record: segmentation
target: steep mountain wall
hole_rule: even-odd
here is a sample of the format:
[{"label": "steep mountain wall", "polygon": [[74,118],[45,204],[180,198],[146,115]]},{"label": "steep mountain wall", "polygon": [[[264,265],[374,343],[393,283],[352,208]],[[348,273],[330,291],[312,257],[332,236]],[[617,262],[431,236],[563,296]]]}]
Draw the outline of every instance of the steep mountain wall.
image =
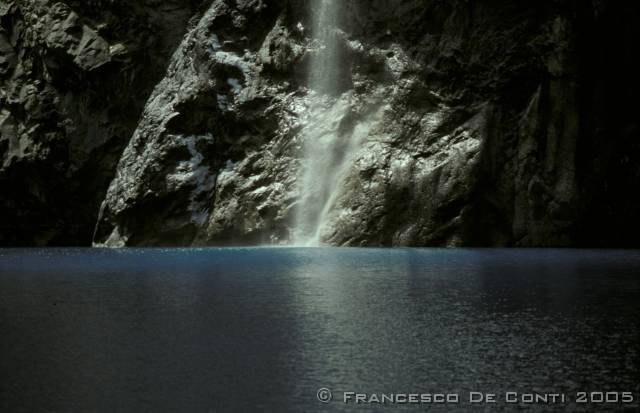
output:
[{"label": "steep mountain wall", "polygon": [[87,1],[1,0],[0,8],[0,245],[90,245],[100,204],[113,177],[119,156],[135,129],[149,93],[164,74],[170,57],[184,35],[188,21],[197,11],[198,2],[189,0],[99,0]]},{"label": "steep mountain wall", "polygon": [[[87,42],[83,33],[72,46],[42,48],[55,55],[60,77],[35,73],[19,82],[16,68],[37,46],[19,46],[9,33],[18,26],[37,32],[33,23],[14,23],[25,5],[0,10],[4,31],[0,33],[0,68],[3,72],[0,153],[6,153],[0,180],[2,195],[2,242],[61,243],[74,239],[74,218],[83,216],[83,243],[88,225],[100,210],[94,237],[95,245],[210,245],[290,243],[299,203],[305,128],[322,126],[321,132],[349,139],[358,134],[363,141],[341,184],[321,239],[334,245],[487,246],[639,246],[635,236],[640,228],[640,204],[632,194],[640,181],[637,105],[638,80],[633,43],[638,36],[638,5],[603,1],[409,0],[356,0],[345,2],[339,27],[340,82],[334,94],[320,97],[307,88],[311,63],[322,48],[311,37],[311,0],[215,0],[196,16],[165,71],[161,63],[181,30],[167,32],[159,45],[145,45],[133,66],[118,61],[122,36]],[[166,10],[108,20],[129,29],[155,21],[153,34],[162,33],[162,18],[186,23],[194,5],[177,4]],[[69,72],[79,72],[75,93],[64,93]],[[29,109],[28,88],[36,88],[37,110]],[[309,113],[319,105],[325,108],[321,123]],[[147,100],[147,92],[162,69],[163,76]],[[59,121],[60,104],[66,104],[67,123]],[[21,85],[21,99],[4,97]],[[90,23],[85,29],[100,34],[99,23]],[[113,65],[110,78],[97,74]],[[50,19],[61,13],[50,11],[40,13]],[[68,22],[68,13],[55,18]]]}]

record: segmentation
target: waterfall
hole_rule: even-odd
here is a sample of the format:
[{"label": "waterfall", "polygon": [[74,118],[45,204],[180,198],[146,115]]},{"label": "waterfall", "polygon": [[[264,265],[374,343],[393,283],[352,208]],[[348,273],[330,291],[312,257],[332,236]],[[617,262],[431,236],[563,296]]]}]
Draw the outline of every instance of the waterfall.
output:
[{"label": "waterfall", "polygon": [[311,66],[309,84],[310,88],[319,93],[331,94],[336,92],[339,81],[340,64],[339,47],[337,34],[337,30],[339,11],[341,4],[341,0],[320,0],[318,8],[314,10],[313,16],[314,24],[312,34],[319,51],[313,55]]},{"label": "waterfall", "polygon": [[340,33],[337,28],[342,0],[323,0],[315,3],[318,7],[313,14],[314,25],[313,32],[315,53],[313,55],[309,76],[310,100],[308,119],[302,133],[304,141],[303,154],[301,161],[301,173],[298,180],[300,197],[297,210],[294,237],[294,244],[311,246],[320,245],[323,239],[323,232],[328,229],[332,208],[343,187],[343,183],[366,132],[362,127],[343,127],[348,121],[351,110],[351,92],[347,92],[339,96],[340,82],[344,82],[344,72],[341,68]]}]

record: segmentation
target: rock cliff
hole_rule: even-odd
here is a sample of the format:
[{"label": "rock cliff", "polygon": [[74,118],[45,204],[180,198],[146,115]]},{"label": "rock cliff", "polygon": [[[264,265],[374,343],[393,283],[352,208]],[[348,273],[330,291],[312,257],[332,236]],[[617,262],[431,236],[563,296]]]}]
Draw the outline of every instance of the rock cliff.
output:
[{"label": "rock cliff", "polygon": [[113,246],[286,244],[292,241],[300,200],[305,139],[331,134],[347,142],[357,136],[360,144],[342,177],[320,238],[331,245],[372,246],[638,246],[635,235],[640,229],[640,202],[632,195],[640,182],[640,146],[635,98],[638,88],[634,51],[640,5],[602,1],[410,0],[353,0],[344,3],[336,35],[340,63],[336,90],[322,96],[309,88],[310,67],[322,49],[311,35],[313,0],[216,0],[206,4],[183,1],[134,1],[55,2],[14,1],[0,6],[0,155],[0,211],[1,243],[31,245],[89,244]]},{"label": "rock cliff", "polygon": [[198,3],[188,0],[130,0],[55,1],[41,0],[1,0],[0,5],[0,195],[0,245],[11,246],[56,245],[90,245],[100,204],[113,177],[119,157],[135,129],[149,93],[164,74],[169,59],[185,33],[188,21],[197,11]]}]

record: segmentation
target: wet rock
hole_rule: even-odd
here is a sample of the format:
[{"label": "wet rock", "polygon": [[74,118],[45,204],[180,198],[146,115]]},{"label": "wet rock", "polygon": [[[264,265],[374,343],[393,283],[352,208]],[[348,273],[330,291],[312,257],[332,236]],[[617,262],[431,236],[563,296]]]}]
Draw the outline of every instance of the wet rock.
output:
[{"label": "wet rock", "polygon": [[[564,2],[517,5],[506,2],[356,2],[348,2],[340,31],[341,83],[337,93],[349,93],[348,103],[330,119],[322,119],[324,131],[347,139],[359,130],[367,135],[344,174],[320,236],[323,242],[338,245],[399,245],[426,246],[499,245],[574,245],[584,241],[576,238],[585,216],[584,199],[595,189],[579,177],[581,163],[593,154],[579,145],[580,137],[593,135],[588,121],[594,110],[583,100],[595,87],[583,83],[591,71],[585,64],[586,33],[590,30],[612,31],[603,15],[620,16],[621,10],[599,6],[597,10]],[[297,1],[248,9],[238,2],[214,2],[213,6],[180,48],[157,96],[149,102],[142,122],[123,159],[118,180],[113,182],[103,210],[104,237],[95,239],[100,244],[109,233],[119,234],[122,244],[175,243],[174,235],[139,225],[135,215],[157,208],[141,207],[150,197],[140,190],[128,191],[153,181],[152,175],[176,160],[167,156],[162,143],[171,131],[164,127],[149,133],[146,119],[157,118],[153,124],[161,126],[166,119],[186,117],[176,109],[182,101],[206,101],[205,96],[217,96],[218,108],[210,104],[208,123],[198,120],[198,133],[212,132],[217,144],[208,149],[209,172],[217,184],[200,215],[207,219],[195,224],[184,207],[178,220],[188,227],[189,243],[207,245],[289,243],[294,237],[301,193],[304,130],[318,122],[311,108],[318,103],[308,89],[309,66],[319,49],[309,34],[308,2]],[[164,187],[154,192],[187,206],[190,192],[169,191]],[[174,215],[152,213],[152,223],[173,222]],[[150,159],[156,167],[150,172],[135,172]],[[246,25],[260,27],[249,42]],[[171,102],[170,109],[156,107],[156,100]],[[199,51],[206,44],[213,53]]]},{"label": "wet rock", "polygon": [[[95,246],[281,244],[293,241],[300,212],[301,180],[305,166],[305,139],[329,133],[346,143],[356,135],[362,142],[345,167],[320,234],[323,242],[335,245],[391,246],[539,246],[614,245],[637,246],[636,234],[640,228],[640,204],[630,194],[640,180],[637,104],[638,80],[633,61],[639,6],[598,2],[544,1],[540,2],[363,0],[345,2],[338,28],[332,31],[341,64],[335,70],[340,81],[335,91],[321,97],[309,88],[310,66],[324,50],[312,37],[311,1],[214,0],[198,10],[190,1],[128,1],[54,2],[40,0],[10,2],[0,6],[0,127],[2,243],[55,244],[89,240],[95,222]],[[333,118],[316,114],[321,105]]]}]

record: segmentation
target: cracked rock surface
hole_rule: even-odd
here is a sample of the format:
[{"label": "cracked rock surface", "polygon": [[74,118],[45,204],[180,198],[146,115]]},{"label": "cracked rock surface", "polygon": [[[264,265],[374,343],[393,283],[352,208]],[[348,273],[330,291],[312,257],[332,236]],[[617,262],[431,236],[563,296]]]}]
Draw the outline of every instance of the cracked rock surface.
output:
[{"label": "cracked rock surface", "polygon": [[151,90],[162,77],[170,57],[185,32],[189,19],[197,12],[198,4],[188,0],[96,1],[2,0],[0,7],[0,246],[90,245],[100,204],[113,177],[121,152],[128,142]]},{"label": "cracked rock surface", "polygon": [[607,2],[472,0],[465,1],[363,0],[346,1],[336,36],[340,57],[337,92],[323,97],[308,88],[310,65],[321,50],[311,36],[310,0],[215,0],[206,4],[176,0],[169,2],[52,2],[41,0],[0,5],[0,136],[1,244],[39,245],[82,243],[111,246],[158,246],[286,244],[292,242],[301,189],[300,184],[305,138],[330,134],[361,142],[345,171],[321,240],[332,245],[367,246],[639,246],[635,236],[640,228],[640,203],[632,194],[640,181],[640,147],[637,112],[638,78],[633,61],[639,5]]}]

